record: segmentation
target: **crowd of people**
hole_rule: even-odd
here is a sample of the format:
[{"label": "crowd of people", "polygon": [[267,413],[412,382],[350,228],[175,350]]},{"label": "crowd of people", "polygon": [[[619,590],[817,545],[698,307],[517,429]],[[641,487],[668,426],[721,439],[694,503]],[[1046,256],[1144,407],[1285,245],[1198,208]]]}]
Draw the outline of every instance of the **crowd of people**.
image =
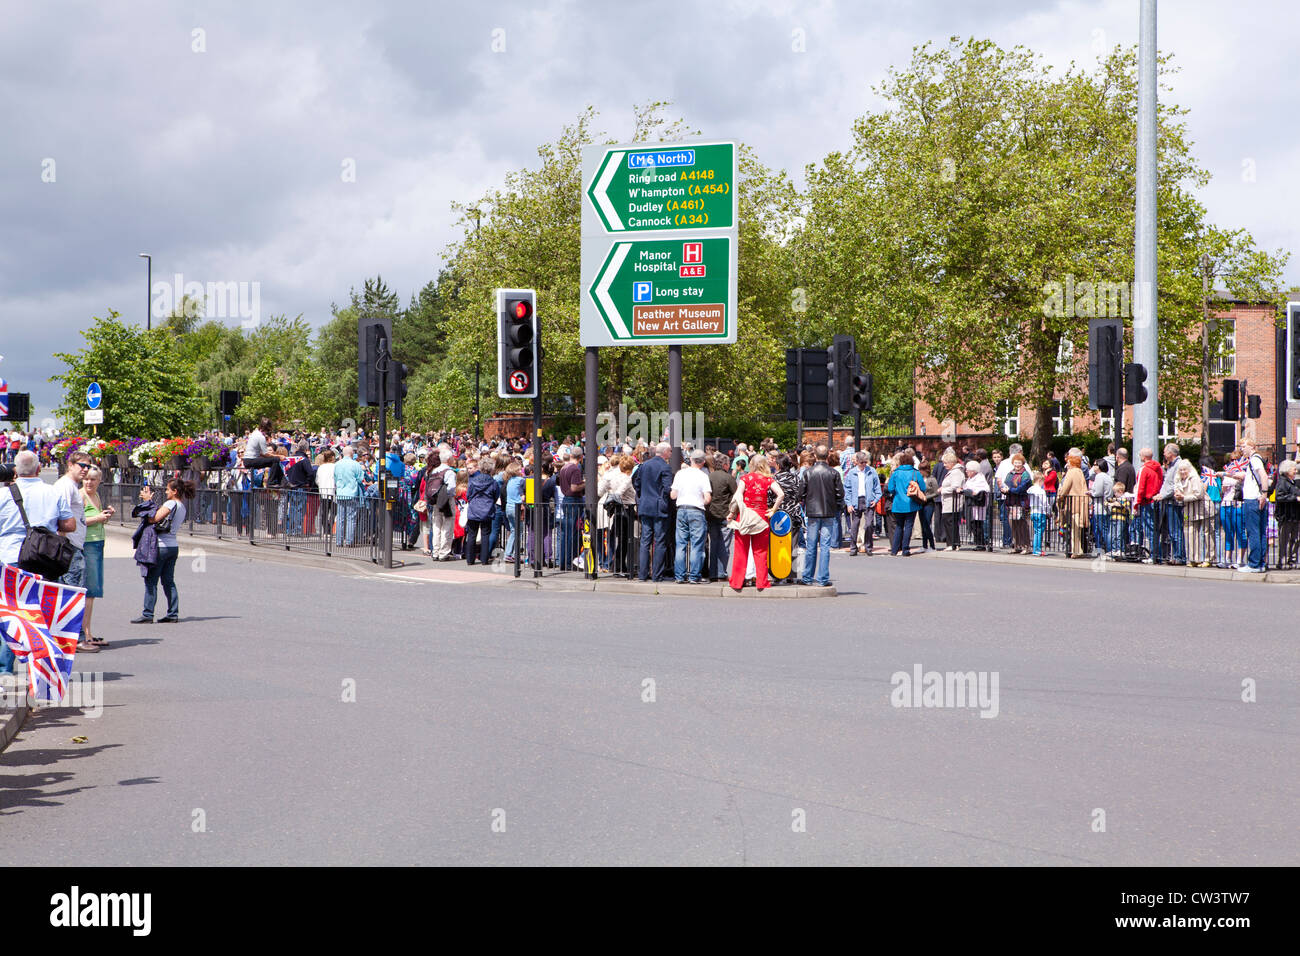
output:
[{"label": "crowd of people", "polygon": [[[877,540],[895,557],[936,549],[1004,550],[1029,556],[1051,553],[1261,572],[1267,568],[1269,540],[1276,539],[1275,566],[1295,569],[1300,548],[1300,488],[1294,460],[1270,467],[1247,439],[1231,455],[1191,462],[1170,442],[1159,457],[1144,447],[1133,464],[1122,447],[1091,463],[1078,447],[1032,466],[1018,443],[1006,451],[947,447],[933,462],[908,445],[876,459],[847,442],[840,450],[821,445],[783,451],[771,439],[726,450],[683,443],[681,465],[674,470],[670,445],[624,444],[594,449],[597,486],[595,515],[586,512],[586,445],[580,438],[482,440],[464,432],[410,433],[290,432],[264,421],[244,435],[208,434],[234,450],[234,468],[171,475],[161,493],[145,483],[134,506],[136,559],[145,583],[142,611],[133,623],[178,621],[176,528],[186,521],[224,521],[240,532],[253,518],[253,492],[268,491],[267,534],[327,536],[340,548],[377,533],[381,464],[392,486],[395,538],[403,549],[419,549],[434,561],[581,569],[589,566],[643,580],[728,583],[735,590],[793,584],[831,586],[830,555],[877,554]],[[25,520],[14,496],[0,497],[0,560],[15,563],[28,527],[44,527],[72,542],[72,560],[59,579],[88,590],[81,649],[91,654],[108,645],[92,631],[94,598],[102,597],[104,525],[116,512],[100,498],[104,473],[84,451],[70,454],[65,472],[52,486],[41,481],[41,438],[21,435],[4,442],[3,459],[15,466],[26,512]],[[790,517],[789,568],[771,568],[769,521],[779,510]],[[544,534],[534,541],[529,484],[539,456]],[[168,598],[166,614],[154,618],[158,585]],[[12,655],[0,657],[0,672],[12,668]]]}]

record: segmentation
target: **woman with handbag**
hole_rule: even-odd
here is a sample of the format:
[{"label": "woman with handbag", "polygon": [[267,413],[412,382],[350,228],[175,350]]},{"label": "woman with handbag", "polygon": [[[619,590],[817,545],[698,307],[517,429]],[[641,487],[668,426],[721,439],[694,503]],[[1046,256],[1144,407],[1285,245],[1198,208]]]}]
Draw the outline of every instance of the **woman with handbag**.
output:
[{"label": "woman with handbag", "polygon": [[[783,488],[773,479],[765,456],[754,456],[753,469],[738,479],[736,493],[732,498],[728,514],[735,515],[728,523],[734,532],[733,557],[729,584],[737,593],[742,592],[749,555],[753,553],[756,587],[760,592],[770,586],[767,563],[769,538],[768,520],[780,507],[784,497]],[[775,502],[769,510],[768,504],[769,489],[775,494]]]},{"label": "woman with handbag", "polygon": [[977,461],[966,462],[966,481],[963,487],[963,494],[966,498],[968,505],[967,523],[973,534],[975,543],[975,550],[979,551],[983,550],[992,551],[992,547],[986,543],[984,520],[990,497],[990,486]]},{"label": "woman with handbag", "polygon": [[1006,491],[1005,498],[1012,535],[1013,554],[1024,554],[1029,552],[1031,548],[1029,519],[1029,491],[1033,483],[1032,475],[1027,468],[1024,455],[1018,453],[1012,456],[1012,468],[1004,480]]},{"label": "woman with handbag", "polygon": [[180,549],[174,529],[185,522],[188,502],[193,499],[195,492],[193,482],[174,476],[166,484],[166,500],[154,510],[152,503],[152,491],[148,485],[141,489],[140,501],[132,515],[142,518],[145,524],[151,525],[157,537],[157,561],[147,567],[142,615],[130,622],[136,624],[154,624],[154,613],[157,597],[157,589],[160,579],[168,601],[168,611],[157,623],[177,623],[179,619],[179,594],[173,574]]}]

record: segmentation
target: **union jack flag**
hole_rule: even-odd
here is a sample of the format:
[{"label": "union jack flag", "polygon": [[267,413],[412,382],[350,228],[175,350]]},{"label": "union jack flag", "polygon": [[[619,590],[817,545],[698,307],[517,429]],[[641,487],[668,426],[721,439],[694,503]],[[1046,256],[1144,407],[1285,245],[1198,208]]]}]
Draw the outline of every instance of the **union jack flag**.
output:
[{"label": "union jack flag", "polygon": [[2,378],[0,378],[0,416],[6,416],[9,414],[8,395],[8,383]]},{"label": "union jack flag", "polygon": [[82,624],[86,593],[84,589],[49,581],[10,565],[0,565],[0,636],[17,657],[27,660],[29,695],[36,700],[59,701],[65,696]]},{"label": "union jack flag", "polygon": [[281,460],[281,470],[287,473],[294,465],[303,460],[303,456],[288,456]]}]

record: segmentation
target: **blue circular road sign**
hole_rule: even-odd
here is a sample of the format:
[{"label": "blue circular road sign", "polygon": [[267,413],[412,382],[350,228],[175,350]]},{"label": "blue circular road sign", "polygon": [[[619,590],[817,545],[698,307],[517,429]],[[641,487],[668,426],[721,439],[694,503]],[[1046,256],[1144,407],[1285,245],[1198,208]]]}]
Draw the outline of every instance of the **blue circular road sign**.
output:
[{"label": "blue circular road sign", "polygon": [[86,396],[87,407],[93,410],[99,408],[102,400],[102,391],[100,386],[97,382],[93,382],[87,387]]},{"label": "blue circular road sign", "polygon": [[778,510],[773,515],[770,521],[771,532],[779,537],[789,534],[791,530],[791,519],[788,513]]}]

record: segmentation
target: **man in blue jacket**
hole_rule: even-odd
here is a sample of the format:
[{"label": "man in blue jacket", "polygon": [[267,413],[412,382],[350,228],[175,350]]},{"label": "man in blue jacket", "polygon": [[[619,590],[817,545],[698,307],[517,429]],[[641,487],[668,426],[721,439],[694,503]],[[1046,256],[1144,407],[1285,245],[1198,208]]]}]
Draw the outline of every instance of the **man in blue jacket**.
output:
[{"label": "man in blue jacket", "polygon": [[639,562],[640,580],[648,580],[650,573],[651,541],[654,547],[654,581],[662,581],[666,575],[668,563],[666,538],[672,476],[668,462],[672,447],[665,441],[656,445],[656,454],[638,467],[633,475],[633,485],[637,493],[637,509],[641,527]]},{"label": "man in blue jacket", "polygon": [[858,539],[860,525],[865,522],[865,550],[868,557],[873,553],[874,524],[874,505],[883,496],[878,474],[874,468],[870,467],[869,456],[866,452],[857,452],[854,464],[845,475],[845,508],[850,516],[850,556],[858,554]]}]

